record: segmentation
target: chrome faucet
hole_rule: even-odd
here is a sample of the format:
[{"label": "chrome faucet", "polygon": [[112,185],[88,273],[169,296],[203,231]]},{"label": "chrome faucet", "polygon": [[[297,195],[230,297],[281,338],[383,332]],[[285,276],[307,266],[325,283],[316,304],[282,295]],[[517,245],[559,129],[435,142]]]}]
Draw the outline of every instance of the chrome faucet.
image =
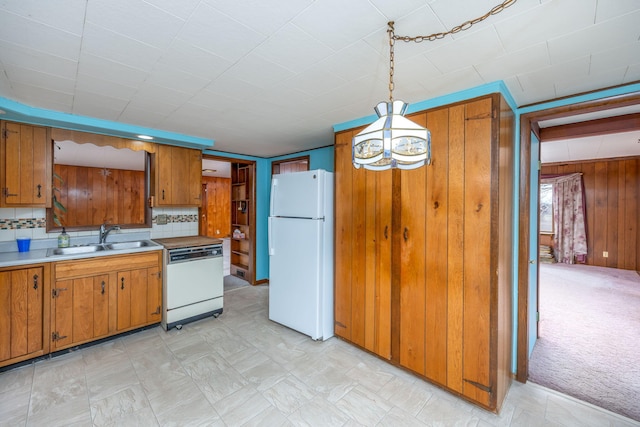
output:
[{"label": "chrome faucet", "polygon": [[104,244],[109,233],[114,230],[120,230],[120,226],[116,225],[112,226],[107,229],[106,226],[106,222],[105,224],[101,224],[100,229],[99,244]]}]

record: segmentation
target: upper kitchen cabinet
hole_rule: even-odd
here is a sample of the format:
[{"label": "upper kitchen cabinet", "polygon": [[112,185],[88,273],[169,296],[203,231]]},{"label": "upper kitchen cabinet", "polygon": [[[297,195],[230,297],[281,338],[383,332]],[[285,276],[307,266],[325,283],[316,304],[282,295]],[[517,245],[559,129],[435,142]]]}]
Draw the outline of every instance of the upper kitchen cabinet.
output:
[{"label": "upper kitchen cabinet", "polygon": [[200,150],[164,145],[158,145],[152,164],[152,182],[151,201],[153,207],[172,206],[201,206],[202,156]]},{"label": "upper kitchen cabinet", "polygon": [[2,191],[0,206],[5,207],[51,207],[52,178],[51,144],[50,132],[48,128],[9,122],[1,122],[1,142],[0,146],[2,163],[2,169],[0,176]]},{"label": "upper kitchen cabinet", "polygon": [[514,159],[513,114],[499,93],[413,114],[411,120],[430,129],[432,136],[432,164],[418,169],[376,172],[353,168],[350,142],[358,130],[349,130],[336,135],[335,164],[336,178],[335,333],[341,337],[386,359],[487,409],[498,411],[510,385],[513,245],[512,240],[514,202],[513,191]]}]

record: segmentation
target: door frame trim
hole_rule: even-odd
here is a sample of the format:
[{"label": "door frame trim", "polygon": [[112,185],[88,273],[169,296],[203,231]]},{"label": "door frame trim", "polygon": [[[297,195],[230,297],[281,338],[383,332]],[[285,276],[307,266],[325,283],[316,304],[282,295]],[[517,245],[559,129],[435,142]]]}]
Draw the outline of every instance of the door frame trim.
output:
[{"label": "door frame trim", "polygon": [[[528,310],[529,300],[528,295],[529,287],[528,268],[530,256],[529,249],[531,238],[530,231],[531,215],[529,202],[531,187],[530,177],[531,167],[531,131],[537,134],[541,144],[539,122],[546,120],[568,117],[576,115],[640,104],[640,93],[636,92],[628,94],[614,96],[526,113],[520,116],[520,173],[519,196],[519,228],[518,272],[517,353],[516,380],[523,383],[527,382],[529,359],[528,350],[529,344],[528,327]],[[535,255],[536,265],[539,265],[537,252]]]}]

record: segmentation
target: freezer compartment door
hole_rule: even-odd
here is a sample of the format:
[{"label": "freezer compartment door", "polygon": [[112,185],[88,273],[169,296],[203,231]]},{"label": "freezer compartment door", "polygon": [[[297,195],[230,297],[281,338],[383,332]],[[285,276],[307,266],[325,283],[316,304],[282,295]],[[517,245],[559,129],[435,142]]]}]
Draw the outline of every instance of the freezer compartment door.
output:
[{"label": "freezer compartment door", "polygon": [[272,176],[271,195],[270,216],[298,217],[299,218],[321,218],[325,215],[324,211],[326,203],[325,199],[326,195],[324,190],[327,172],[323,170],[313,170],[284,174],[280,174]]},{"label": "freezer compartment door", "polygon": [[316,220],[289,218],[277,218],[269,217],[269,318],[274,321],[307,335],[316,340],[323,339],[322,322],[324,313],[328,307],[322,307],[321,288],[323,281],[323,242],[321,238],[324,224],[322,220]]}]

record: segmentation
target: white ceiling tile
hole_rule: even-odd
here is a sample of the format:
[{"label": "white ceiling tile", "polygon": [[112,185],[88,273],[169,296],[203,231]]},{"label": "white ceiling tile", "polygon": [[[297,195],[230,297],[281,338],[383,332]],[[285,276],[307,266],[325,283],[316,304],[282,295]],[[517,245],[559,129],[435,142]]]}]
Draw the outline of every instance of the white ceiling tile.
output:
[{"label": "white ceiling tile", "polygon": [[172,0],[143,0],[146,2],[173,15],[185,20],[193,13],[197,6],[200,2],[200,0],[182,0],[178,1]]},{"label": "white ceiling tile", "polygon": [[[440,96],[469,88],[468,83],[473,82],[472,87],[478,86],[484,83],[481,77],[473,67],[468,67],[468,68],[457,70],[431,79],[424,84],[434,93],[434,96]],[[420,101],[420,99],[416,99],[411,102]]]},{"label": "white ceiling tile", "polygon": [[[466,22],[485,15],[495,6],[501,2],[494,0],[456,0],[456,6],[451,8],[451,0],[439,0],[434,2],[429,6],[437,16],[440,22],[442,22],[447,31]],[[491,16],[484,21],[476,24],[466,32],[472,32],[478,29],[485,28],[509,17],[515,12],[520,10],[513,6],[506,9],[498,15]],[[516,2],[516,6],[520,2]]]},{"label": "white ceiling tile", "polygon": [[81,37],[62,30],[47,26],[47,25],[15,15],[11,15],[7,13],[3,13],[4,17],[0,30],[0,41],[5,41],[12,44],[25,47],[36,51],[77,61],[79,55],[81,43]]},{"label": "white ceiling tile", "polygon": [[311,96],[317,96],[330,90],[337,86],[345,84],[346,81],[333,73],[331,69],[324,67],[317,67],[301,73],[286,81],[286,86],[293,88],[301,92]]},{"label": "white ceiling tile", "polygon": [[252,53],[273,63],[277,64],[294,72],[299,72],[309,68],[315,64],[331,55],[333,52],[330,48],[316,40],[292,24],[288,24],[279,30],[263,43],[255,49]]},{"label": "white ceiling tile", "polygon": [[86,21],[127,37],[160,49],[166,48],[171,42],[181,28],[185,21],[158,8],[142,0],[93,0],[88,3]]},{"label": "white ceiling tile", "polygon": [[36,105],[40,108],[49,109],[56,111],[67,112],[71,112],[73,101],[73,95],[68,93],[55,91],[41,86],[34,86],[12,81],[13,94],[14,93],[17,101],[31,105]]},{"label": "white ceiling tile", "polygon": [[640,37],[640,9],[638,11],[613,19],[604,22],[570,34],[549,40],[548,42],[552,63],[555,63],[590,54],[593,52],[598,52],[616,47],[622,44],[626,44],[637,42]]},{"label": "white ceiling tile", "polygon": [[640,64],[636,64],[628,67],[623,81],[624,83],[628,83],[640,81]]},{"label": "white ceiling tile", "polygon": [[[255,55],[249,55],[236,63],[228,70],[226,74],[231,74],[234,78],[245,81],[259,87],[277,84],[293,76],[293,72],[275,63],[257,58]],[[256,74],[255,70],[259,68],[261,73]]]},{"label": "white ceiling tile", "polygon": [[117,118],[121,122],[135,124],[139,126],[149,127],[152,128],[158,126],[167,116],[167,114],[158,111],[154,109],[142,108],[132,105],[128,105]]},{"label": "white ceiling tile", "polygon": [[91,55],[100,57],[135,68],[146,71],[150,71],[153,67],[161,55],[162,51],[136,40],[131,39],[87,22],[82,47],[83,52]]},{"label": "white ceiling tile", "polygon": [[[24,18],[38,22],[78,36],[82,34],[87,0],[59,0],[53,1],[31,0],[5,0],[0,3],[0,11],[4,10],[19,15]],[[7,17],[4,19],[11,19]]]},{"label": "white ceiling tile", "polygon": [[131,98],[136,93],[138,89],[137,87],[127,86],[91,75],[79,73],[77,77],[76,90],[79,91],[125,100],[125,105],[127,100]]},{"label": "white ceiling tile", "polygon": [[313,3],[313,0],[284,0],[279,2],[277,7],[274,7],[273,3],[267,1],[261,0],[227,1],[229,0],[205,0],[205,2],[232,18],[252,29],[266,35],[273,33],[284,25],[306,8]]},{"label": "white ceiling tile", "polygon": [[40,71],[36,71],[32,69],[27,69],[9,64],[5,64],[5,72],[12,82],[37,87],[41,87],[58,92],[72,94],[74,90],[75,80],[73,79],[68,79],[53,75]]},{"label": "white ceiling tile", "polygon": [[73,113],[81,115],[85,115],[106,120],[112,120],[116,121],[124,108],[125,108],[129,100],[115,98],[113,97],[95,93],[82,91],[77,91],[74,97]]},{"label": "white ceiling tile", "polygon": [[436,48],[426,54],[430,61],[441,71],[445,73],[468,67],[477,63],[481,63],[488,58],[494,58],[502,55],[505,53],[495,31],[491,26],[460,38],[453,43]]},{"label": "white ceiling tile", "polygon": [[351,81],[360,78],[366,74],[370,74],[374,70],[374,74],[388,70],[388,57],[383,57],[367,43],[363,41],[359,41],[335,53],[317,65],[318,67],[330,70],[338,76],[347,81]]},{"label": "white ceiling tile", "polygon": [[292,22],[318,40],[326,44],[334,50],[339,50],[344,47],[380,28],[381,25],[386,25],[386,18],[366,0],[351,0],[346,2],[342,0],[324,0],[315,2],[298,16],[294,18]]},{"label": "white ceiling tile", "polygon": [[164,64],[156,66],[146,81],[146,83],[186,93],[193,95],[206,86],[211,82],[211,79],[202,78],[191,74],[187,72],[169,65]]},{"label": "white ceiling tile", "polygon": [[400,2],[396,0],[370,0],[373,5],[389,20],[396,20],[410,14],[425,6],[425,0],[407,0]]},{"label": "white ceiling tile", "polygon": [[637,11],[640,6],[640,2],[637,0],[598,0],[595,23],[598,23],[631,12]]},{"label": "white ceiling tile", "polygon": [[627,66],[616,69],[608,69],[597,73],[591,72],[586,77],[580,76],[576,78],[577,76],[556,80],[556,90],[557,96],[562,97],[578,93],[582,93],[592,91],[599,88],[617,86],[623,83]]},{"label": "white ceiling tile", "polygon": [[578,31],[594,23],[596,0],[553,0],[514,16],[510,19],[495,23],[496,28],[505,48],[508,52],[520,50],[532,45],[538,44],[547,40]]},{"label": "white ceiling tile", "polygon": [[201,3],[180,32],[178,38],[195,46],[215,54],[229,61],[235,62],[241,58],[265,40],[265,36],[245,26],[207,5]]},{"label": "white ceiling tile", "polygon": [[78,73],[81,75],[92,76],[100,80],[108,80],[123,86],[138,88],[148,77],[148,72],[135,68],[104,58],[86,53],[82,54]]},{"label": "white ceiling tile", "polygon": [[626,67],[630,65],[640,65],[640,41],[622,45],[616,45],[611,49],[593,54],[591,60],[591,73],[599,73],[609,69],[613,69],[622,67]]},{"label": "white ceiling tile", "polygon": [[193,96],[192,94],[145,82],[139,89],[131,99],[130,104],[137,106],[154,109],[159,104],[175,107],[181,105],[189,100]]},{"label": "white ceiling tile", "polygon": [[486,61],[475,64],[476,68],[485,81],[489,82],[502,79],[505,74],[513,75],[546,67],[550,65],[550,61],[546,43],[541,43],[521,50],[513,52],[493,58],[490,58]]},{"label": "white ceiling tile", "polygon": [[567,81],[574,81],[587,78],[589,73],[590,57],[584,57],[557,64],[551,65],[547,67],[530,72],[520,73],[518,77],[522,86],[525,91],[532,91],[536,88],[545,87],[554,87],[556,80]]},{"label": "white ceiling tile", "polygon": [[163,53],[158,63],[169,65],[187,72],[198,77],[212,80],[219,76],[234,63],[210,52],[195,46],[190,43],[176,38],[171,44]]},{"label": "white ceiling tile", "polygon": [[46,70],[49,74],[64,78],[73,79],[77,73],[78,62],[68,59],[33,50],[25,47],[5,42],[0,42],[0,57],[4,63],[13,65],[22,68],[34,70]]}]

